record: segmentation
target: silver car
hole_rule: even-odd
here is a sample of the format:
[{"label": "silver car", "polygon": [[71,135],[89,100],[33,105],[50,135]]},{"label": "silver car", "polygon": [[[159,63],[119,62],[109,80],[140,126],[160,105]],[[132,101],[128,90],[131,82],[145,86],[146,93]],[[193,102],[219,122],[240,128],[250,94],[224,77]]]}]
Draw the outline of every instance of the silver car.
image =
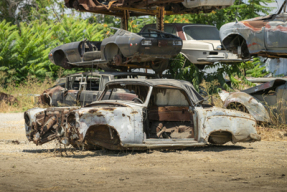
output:
[{"label": "silver car", "polygon": [[224,46],[230,51],[237,55],[241,58],[249,58],[252,56],[261,56],[265,57],[274,58],[287,57],[287,33],[286,35],[287,27],[286,23],[287,19],[287,13],[284,11],[286,6],[286,0],[277,14],[270,15],[262,17],[259,17],[243,21],[238,21],[226,24],[221,27],[220,32],[220,36]]}]

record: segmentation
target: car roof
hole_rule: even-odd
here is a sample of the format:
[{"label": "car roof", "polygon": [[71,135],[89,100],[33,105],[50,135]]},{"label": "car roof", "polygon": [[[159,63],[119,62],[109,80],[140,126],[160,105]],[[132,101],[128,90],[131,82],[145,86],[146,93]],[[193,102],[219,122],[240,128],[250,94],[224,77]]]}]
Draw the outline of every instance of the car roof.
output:
[{"label": "car roof", "polygon": [[106,86],[110,85],[111,84],[116,84],[123,83],[132,84],[137,83],[142,84],[146,84],[150,86],[171,86],[179,88],[185,90],[189,97],[195,105],[199,103],[205,99],[198,93],[190,82],[182,80],[168,79],[116,79],[118,80],[113,80],[107,83]]},{"label": "car roof", "polygon": [[154,74],[149,73],[133,72],[116,72],[118,71],[110,72],[103,72],[98,71],[94,72],[85,72],[73,74],[66,76],[68,77],[79,76],[83,75],[100,76],[104,75],[109,76],[130,76],[132,75],[139,76],[156,77],[156,75]]}]

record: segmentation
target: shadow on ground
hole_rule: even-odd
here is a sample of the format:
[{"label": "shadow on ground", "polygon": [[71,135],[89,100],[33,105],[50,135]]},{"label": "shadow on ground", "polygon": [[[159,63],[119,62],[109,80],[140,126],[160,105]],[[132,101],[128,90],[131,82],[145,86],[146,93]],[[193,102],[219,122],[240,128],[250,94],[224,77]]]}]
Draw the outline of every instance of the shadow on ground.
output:
[{"label": "shadow on ground", "polygon": [[154,151],[158,151],[162,153],[173,153],[177,152],[180,153],[185,151],[192,152],[212,152],[210,151],[217,152],[218,152],[240,150],[246,149],[246,147],[235,145],[206,145],[208,146],[200,147],[193,147],[182,149],[164,149],[154,150],[132,151],[122,151],[100,150],[80,150],[73,148],[69,148],[63,149],[65,148],[45,149],[32,149],[34,150],[24,149],[23,152],[26,153],[30,153],[53,154],[56,156],[68,157],[79,158],[91,157],[104,156],[116,156],[120,157],[130,155],[142,154],[145,153],[150,154],[154,152]]}]

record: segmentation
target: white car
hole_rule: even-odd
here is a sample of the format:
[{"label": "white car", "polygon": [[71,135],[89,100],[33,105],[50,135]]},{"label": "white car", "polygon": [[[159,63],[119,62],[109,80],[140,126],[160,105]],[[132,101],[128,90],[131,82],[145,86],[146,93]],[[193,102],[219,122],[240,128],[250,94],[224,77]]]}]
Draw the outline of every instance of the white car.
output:
[{"label": "white car", "polygon": [[[183,42],[183,46],[181,52],[190,62],[196,65],[201,68],[208,64],[213,64],[216,62],[227,63],[242,62],[242,59],[239,59],[237,55],[225,50],[221,43],[218,29],[214,26],[210,25],[198,24],[176,23],[169,23],[164,25],[164,32],[169,33],[176,35],[181,38]],[[155,29],[157,24],[149,24],[142,28],[141,32],[147,32],[151,29]]]},{"label": "white car", "polygon": [[[82,146],[86,148],[95,147],[99,147],[114,150],[136,150],[152,148],[182,148],[194,146],[203,146],[209,143],[214,144],[223,144],[230,141],[233,143],[242,142],[249,142],[260,141],[261,137],[256,133],[256,120],[249,114],[237,111],[220,108],[201,104],[204,100],[195,90],[191,83],[186,81],[169,79],[122,79],[120,80],[114,80],[107,83],[105,89],[97,101],[82,108],[76,107],[63,107],[42,109],[38,108],[28,110],[24,114],[26,133],[28,140],[33,142],[38,145],[57,139],[64,144],[76,147]],[[129,95],[131,97],[118,97],[118,92]]]}]

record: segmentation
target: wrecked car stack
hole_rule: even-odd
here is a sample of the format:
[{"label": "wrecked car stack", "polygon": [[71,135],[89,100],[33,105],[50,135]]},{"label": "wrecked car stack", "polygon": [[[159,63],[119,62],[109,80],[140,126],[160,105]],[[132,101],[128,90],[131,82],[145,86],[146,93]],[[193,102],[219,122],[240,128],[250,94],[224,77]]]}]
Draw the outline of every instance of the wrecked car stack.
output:
[{"label": "wrecked car stack", "polygon": [[[147,13],[155,15],[154,6],[162,6],[158,9],[161,14],[155,14],[162,20],[155,25],[145,26],[140,33],[136,34],[123,29],[114,28],[116,33],[100,42],[94,42],[85,40],[62,45],[52,50],[49,55],[49,59],[55,64],[67,69],[75,67],[81,67],[98,68],[106,70],[117,70],[128,71],[132,68],[150,68],[154,70],[156,75],[125,72],[93,72],[70,75],[66,78],[66,82],[45,91],[40,97],[40,101],[51,106],[66,105],[61,107],[37,108],[27,110],[24,114],[26,135],[29,141],[33,141],[38,146],[53,140],[57,140],[66,146],[71,145],[76,148],[88,149],[103,148],[111,150],[179,149],[194,146],[203,146],[209,144],[218,144],[261,141],[261,137],[256,133],[256,121],[252,115],[238,111],[220,108],[205,104],[202,96],[196,91],[191,83],[183,80],[163,79],[157,79],[153,77],[162,77],[162,72],[167,68],[169,60],[182,52],[187,58],[198,64],[207,64],[220,61],[239,61],[237,56],[224,50],[219,41],[218,31],[214,26],[197,25],[199,31],[203,27],[210,29],[209,35],[214,36],[206,41],[202,37],[198,39],[184,31],[184,26],[188,31],[195,29],[192,25],[181,25],[173,26],[180,30],[174,33],[164,31],[163,27],[164,9],[176,12],[195,10],[195,7],[207,10],[214,10],[217,1],[212,0],[204,1],[170,1],[169,6],[163,7],[162,1],[145,1],[145,9],[130,6],[142,5],[141,1],[89,1],[65,0],[66,6],[79,10],[100,13],[115,14],[122,13],[126,14],[123,21],[127,21],[128,9],[131,15]],[[193,43],[187,43],[187,40],[196,40],[207,48],[196,53],[196,58],[190,51],[189,46]],[[232,5],[235,0],[223,0],[220,8]],[[187,49],[182,50],[184,39]],[[129,8],[122,11],[123,6]],[[138,77],[145,76],[144,80]],[[82,107],[73,105],[82,105]]]}]

